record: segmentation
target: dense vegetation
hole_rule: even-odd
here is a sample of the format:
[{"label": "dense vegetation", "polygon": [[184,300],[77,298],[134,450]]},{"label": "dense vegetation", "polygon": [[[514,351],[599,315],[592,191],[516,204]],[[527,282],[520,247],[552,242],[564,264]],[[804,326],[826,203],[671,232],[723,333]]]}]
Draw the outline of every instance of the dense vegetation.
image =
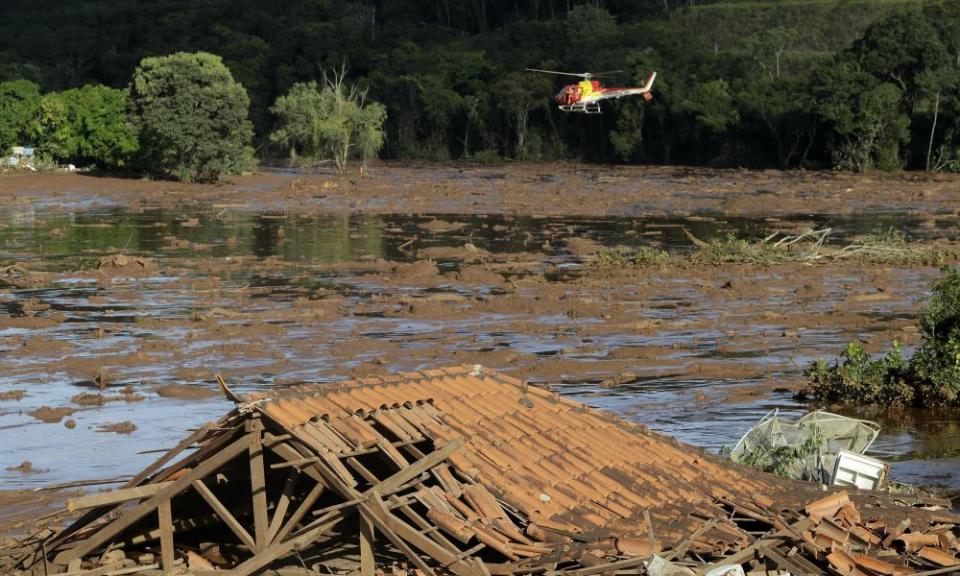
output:
[{"label": "dense vegetation", "polygon": [[345,69],[328,74],[324,72],[323,86],[314,81],[295,84],[286,95],[279,97],[270,111],[278,118],[278,129],[271,134],[271,141],[289,149],[292,158],[296,158],[298,149],[301,156],[314,161],[332,157],[339,173],[345,172],[350,156],[359,156],[362,162],[362,169],[381,149],[384,141],[383,126],[386,114],[384,106],[378,102],[366,102],[366,91],[348,83],[345,77]]},{"label": "dense vegetation", "polygon": [[169,56],[145,58],[135,70],[129,89],[130,120],[138,136],[140,147],[139,159],[145,169],[160,176],[173,176],[181,180],[216,180],[223,174],[236,173],[248,165],[251,155],[252,127],[248,119],[249,98],[246,91],[232,76],[219,57],[205,53],[180,53]]},{"label": "dense vegetation", "polygon": [[944,406],[960,406],[960,270],[950,270],[934,284],[931,298],[920,318],[921,343],[911,358],[906,360],[899,344],[895,341],[891,350],[880,358],[872,359],[858,342],[851,342],[833,365],[817,359],[806,371],[808,382],[800,395],[827,401],[851,402],[892,407],[913,406],[933,407]]},{"label": "dense vegetation", "polygon": [[[65,3],[52,0],[14,0],[6,4],[0,24],[0,80],[33,81],[0,87],[0,146],[38,140],[38,131],[12,135],[14,119],[26,110],[36,118],[34,85],[47,95],[94,83],[125,90],[141,58],[184,51],[217,53],[250,96],[249,116],[261,154],[282,155],[289,139],[269,136],[289,125],[274,106],[294,86],[319,80],[321,70],[348,65],[350,80],[386,109],[384,155],[397,158],[547,159],[797,167],[960,169],[960,3],[935,0],[768,0],[764,1],[616,0],[585,2],[574,0],[472,0],[468,1],[292,0],[280,4],[237,0],[153,0],[135,3],[113,0]],[[607,83],[641,82],[653,68],[660,73],[652,104],[636,99],[609,104],[601,117],[559,113],[550,99],[564,80],[523,71],[527,66],[576,71],[625,70]],[[110,166],[130,147],[123,134],[98,146],[108,151],[105,159],[70,149],[58,153],[68,158]]]}]

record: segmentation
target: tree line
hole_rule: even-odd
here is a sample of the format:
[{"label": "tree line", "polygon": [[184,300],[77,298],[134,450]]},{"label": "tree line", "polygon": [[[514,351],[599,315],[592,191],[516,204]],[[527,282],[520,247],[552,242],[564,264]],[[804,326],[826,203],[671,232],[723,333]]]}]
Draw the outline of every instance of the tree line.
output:
[{"label": "tree line", "polygon": [[[108,171],[131,170],[183,181],[215,181],[250,167],[253,159],[253,129],[249,117],[249,99],[246,89],[236,81],[219,56],[201,52],[144,58],[135,70],[126,91],[95,84],[41,96],[39,86],[27,80],[0,82],[0,150],[8,150],[17,143],[35,143],[35,154],[50,161],[78,163]],[[296,156],[298,149],[308,159],[333,158],[338,172],[345,172],[350,157],[360,157],[363,165],[382,148],[385,110],[381,104],[366,101],[366,91],[348,82],[344,70],[325,75],[323,84],[312,82],[295,84],[287,95],[281,96],[271,109],[279,119],[270,139]]]},{"label": "tree line", "polygon": [[[134,7],[121,0],[98,0],[67,6],[48,0],[14,1],[0,30],[0,104],[0,145],[9,144],[9,128],[21,112],[7,112],[11,101],[42,101],[30,119],[31,133],[45,153],[114,169],[161,158],[142,149],[146,138],[131,99],[142,56],[197,50],[219,54],[247,103],[239,109],[246,123],[242,157],[255,148],[260,157],[326,158],[345,168],[346,157],[369,158],[378,153],[387,158],[485,161],[506,157],[521,160],[577,159],[596,162],[669,163],[782,168],[897,169],[960,170],[960,4],[933,0],[827,0],[678,2],[662,0],[497,0],[384,2],[380,0],[292,0],[276,6],[244,0],[151,0]],[[629,99],[605,105],[604,115],[586,117],[559,112],[551,99],[564,81],[523,71],[527,66],[580,72],[623,69],[609,84],[641,83],[652,69],[659,72],[652,103]]]}]

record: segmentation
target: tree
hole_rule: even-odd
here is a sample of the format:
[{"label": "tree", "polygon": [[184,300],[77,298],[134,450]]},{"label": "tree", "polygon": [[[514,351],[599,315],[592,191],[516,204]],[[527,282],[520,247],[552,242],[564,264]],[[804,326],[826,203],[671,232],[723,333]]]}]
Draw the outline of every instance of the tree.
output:
[{"label": "tree", "polygon": [[98,85],[88,85],[81,88],[44,96],[34,119],[32,130],[40,153],[55,160],[83,165],[92,165],[106,169],[122,168],[128,165],[130,157],[137,149],[136,134],[127,119],[127,95],[125,91]]},{"label": "tree", "polygon": [[25,80],[15,80],[0,83],[0,154],[4,153],[12,146],[29,143],[30,126],[40,104],[41,98],[39,87],[32,82]]},{"label": "tree", "polygon": [[243,86],[234,80],[229,70],[216,55],[199,52],[174,54],[169,56],[144,58],[136,69],[129,87],[131,121],[137,130],[142,162],[147,170],[162,177],[173,177],[187,181],[215,181],[228,174],[238,173],[248,166],[252,156],[251,143],[253,132],[248,116],[249,99]]},{"label": "tree", "polygon": [[722,79],[701,83],[693,88],[687,99],[680,104],[683,109],[695,115],[700,124],[716,134],[722,133],[739,122],[739,115],[734,103],[728,82]]},{"label": "tree", "polygon": [[782,57],[795,39],[796,31],[782,26],[765,30],[747,39],[747,49],[752,55],[756,66],[771,80],[780,78],[782,71]]},{"label": "tree", "polygon": [[741,118],[741,129],[745,134],[746,139],[754,143],[754,158],[763,158],[763,163],[774,162],[781,169],[805,163],[820,126],[820,120],[814,112],[814,103],[808,89],[810,74],[790,74],[772,78],[764,71],[737,81],[735,101]]},{"label": "tree", "polygon": [[930,21],[919,11],[909,10],[895,13],[871,25],[864,33],[863,37],[854,44],[853,52],[857,57],[863,69],[883,82],[893,82],[900,88],[908,102],[913,102],[917,96],[918,88],[918,78],[923,71],[936,69],[946,64],[948,60],[947,51]]},{"label": "tree", "polygon": [[615,18],[606,9],[588,4],[584,4],[573,7],[567,14],[564,23],[564,29],[567,40],[565,44],[565,63],[578,69],[583,68],[588,69],[593,66],[603,65],[603,55],[609,52],[609,46],[613,45],[618,30]]},{"label": "tree", "polygon": [[278,127],[271,135],[271,141],[289,148],[294,156],[299,154],[312,160],[332,158],[340,175],[346,171],[348,160],[351,156],[359,156],[362,162],[361,173],[365,170],[368,160],[378,154],[384,143],[383,125],[386,118],[386,109],[381,103],[366,100],[366,91],[346,82],[344,69],[329,73],[324,72],[323,85],[313,81],[295,84],[286,95],[279,97],[270,111],[278,117]]},{"label": "tree", "polygon": [[833,148],[834,163],[839,168],[861,171],[875,168],[890,170],[901,168],[903,162],[900,155],[901,147],[909,141],[909,118],[901,110],[902,93],[896,85],[888,82],[881,83],[861,69],[855,62],[840,60],[821,70],[814,87],[814,100],[819,114],[830,126],[838,141]]}]

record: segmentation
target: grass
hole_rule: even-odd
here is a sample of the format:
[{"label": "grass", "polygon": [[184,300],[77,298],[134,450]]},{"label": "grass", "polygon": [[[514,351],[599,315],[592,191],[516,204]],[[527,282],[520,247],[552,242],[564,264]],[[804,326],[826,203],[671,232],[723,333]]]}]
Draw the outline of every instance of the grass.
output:
[{"label": "grass", "polygon": [[671,260],[668,252],[650,247],[642,246],[632,251],[627,251],[620,249],[606,249],[598,252],[591,262],[591,266],[603,270],[616,270],[640,267],[663,266]]}]

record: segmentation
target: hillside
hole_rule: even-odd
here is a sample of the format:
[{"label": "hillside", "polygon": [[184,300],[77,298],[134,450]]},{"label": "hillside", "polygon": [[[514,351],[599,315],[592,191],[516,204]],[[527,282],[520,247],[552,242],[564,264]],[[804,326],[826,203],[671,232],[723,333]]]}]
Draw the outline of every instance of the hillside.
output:
[{"label": "hillside", "polygon": [[[17,0],[6,5],[0,27],[0,80],[28,79],[48,93],[95,82],[124,89],[142,57],[197,50],[218,54],[250,95],[250,113],[261,155],[285,155],[266,138],[277,121],[268,108],[295,83],[319,78],[321,70],[347,64],[351,78],[387,107],[385,156],[395,158],[548,160],[552,159],[790,167],[894,168],[956,165],[958,150],[955,119],[960,111],[955,93],[960,16],[957,4],[933,0],[840,0],[728,1],[688,5],[691,0],[611,0],[599,4],[556,0],[472,1],[293,0],[273,6],[250,0],[151,0],[135,4],[118,0],[96,0],[80,3]],[[653,70],[660,72],[652,105],[629,99],[607,105],[602,116],[587,118],[560,113],[550,98],[566,80],[524,72],[526,66],[574,71],[625,70],[604,81],[613,85],[640,82]]]}]

